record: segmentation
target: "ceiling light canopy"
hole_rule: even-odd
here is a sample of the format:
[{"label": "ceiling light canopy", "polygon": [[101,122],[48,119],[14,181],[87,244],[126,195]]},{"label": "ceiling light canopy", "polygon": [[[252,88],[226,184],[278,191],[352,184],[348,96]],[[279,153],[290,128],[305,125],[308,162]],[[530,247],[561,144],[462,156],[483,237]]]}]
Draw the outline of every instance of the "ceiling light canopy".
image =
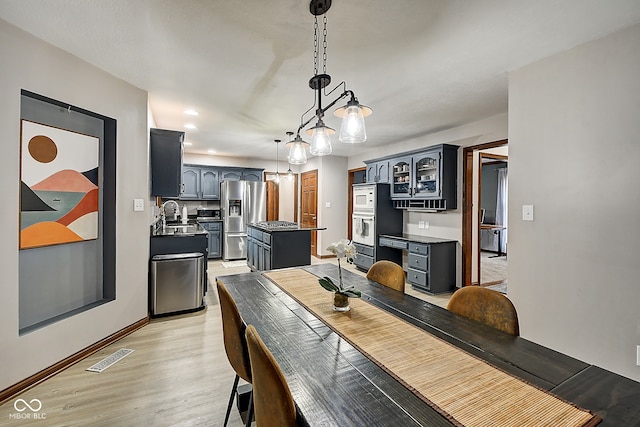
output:
[{"label": "ceiling light canopy", "polygon": [[[325,125],[323,119],[325,112],[331,108],[339,101],[345,98],[350,97],[346,105],[337,109],[334,114],[343,119],[340,129],[339,140],[344,143],[361,143],[367,140],[364,118],[372,114],[372,109],[360,104],[352,91],[347,89],[344,81],[324,95],[330,96],[336,89],[341,88],[342,92],[324,108],[323,105],[323,89],[331,83],[331,76],[326,73],[327,23],[326,13],[331,6],[331,0],[310,0],[309,12],[314,16],[314,74],[309,81],[309,87],[316,92],[316,98],[314,104],[301,115],[301,124],[298,128],[295,139],[286,144],[289,148],[289,163],[294,164],[301,164],[306,163],[306,153],[301,153],[309,144],[300,139],[300,131],[317,118],[316,124],[306,131],[312,138],[309,150],[312,155],[321,156],[328,155],[332,153],[331,137],[336,131]],[[318,74],[319,41],[318,32],[318,23],[317,16],[323,15],[322,47],[323,73]],[[315,114],[305,121],[305,116],[313,109]]]}]

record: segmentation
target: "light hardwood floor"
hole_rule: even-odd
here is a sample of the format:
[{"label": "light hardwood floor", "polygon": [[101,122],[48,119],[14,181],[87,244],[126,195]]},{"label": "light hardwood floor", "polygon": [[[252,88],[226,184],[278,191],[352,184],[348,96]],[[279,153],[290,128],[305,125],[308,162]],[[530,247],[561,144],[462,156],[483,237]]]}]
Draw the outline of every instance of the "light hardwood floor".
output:
[{"label": "light hardwood floor", "polygon": [[[206,299],[208,308],[200,312],[151,320],[150,324],[70,367],[53,377],[0,405],[0,426],[218,426],[222,425],[234,374],[227,360],[222,339],[221,320],[215,286],[210,287]],[[33,399],[39,399],[43,406],[38,413],[42,419],[15,419],[17,412],[13,404],[18,398],[29,402]],[[86,369],[121,348],[129,348],[135,351],[101,373],[88,372]],[[211,261],[208,268],[212,284],[214,276],[239,273],[249,271],[247,267],[223,268],[221,261]],[[407,285],[407,293],[441,306],[445,306],[451,294],[432,296],[414,291]],[[234,404],[228,426],[239,427],[244,425]],[[313,259],[314,263],[336,261]],[[360,273],[352,266],[346,267]]]}]

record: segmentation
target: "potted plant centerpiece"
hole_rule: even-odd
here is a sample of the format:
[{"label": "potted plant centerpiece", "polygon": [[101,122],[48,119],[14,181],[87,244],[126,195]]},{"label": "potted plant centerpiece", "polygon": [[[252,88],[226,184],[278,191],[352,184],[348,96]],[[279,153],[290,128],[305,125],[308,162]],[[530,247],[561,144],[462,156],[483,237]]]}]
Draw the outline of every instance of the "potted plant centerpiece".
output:
[{"label": "potted plant centerpiece", "polygon": [[333,243],[325,249],[337,257],[338,264],[339,282],[337,286],[328,276],[318,279],[321,286],[325,289],[334,293],[333,309],[337,311],[349,311],[349,297],[357,298],[361,297],[361,292],[357,290],[352,286],[346,287],[343,284],[340,260],[345,257],[348,263],[353,263],[356,256],[356,249],[352,242],[346,239]]}]

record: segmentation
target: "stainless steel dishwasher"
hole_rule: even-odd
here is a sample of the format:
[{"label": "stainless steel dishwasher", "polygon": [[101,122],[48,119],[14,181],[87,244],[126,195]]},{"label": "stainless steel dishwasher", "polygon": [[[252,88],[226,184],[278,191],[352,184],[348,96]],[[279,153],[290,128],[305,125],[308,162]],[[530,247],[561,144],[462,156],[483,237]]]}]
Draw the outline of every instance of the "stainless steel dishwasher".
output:
[{"label": "stainless steel dishwasher", "polygon": [[151,288],[150,303],[152,315],[164,315],[173,313],[198,310],[204,307],[203,299],[204,295],[204,253],[192,253],[156,255],[151,258]]}]

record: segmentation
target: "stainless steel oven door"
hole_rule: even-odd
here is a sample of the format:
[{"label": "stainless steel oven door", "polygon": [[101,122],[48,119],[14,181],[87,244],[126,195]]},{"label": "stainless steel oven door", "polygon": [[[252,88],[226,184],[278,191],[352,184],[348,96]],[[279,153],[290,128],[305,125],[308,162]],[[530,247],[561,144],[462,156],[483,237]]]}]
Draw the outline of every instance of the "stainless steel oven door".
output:
[{"label": "stainless steel oven door", "polygon": [[376,238],[375,233],[375,219],[373,215],[352,214],[352,238],[353,242],[374,247]]}]

